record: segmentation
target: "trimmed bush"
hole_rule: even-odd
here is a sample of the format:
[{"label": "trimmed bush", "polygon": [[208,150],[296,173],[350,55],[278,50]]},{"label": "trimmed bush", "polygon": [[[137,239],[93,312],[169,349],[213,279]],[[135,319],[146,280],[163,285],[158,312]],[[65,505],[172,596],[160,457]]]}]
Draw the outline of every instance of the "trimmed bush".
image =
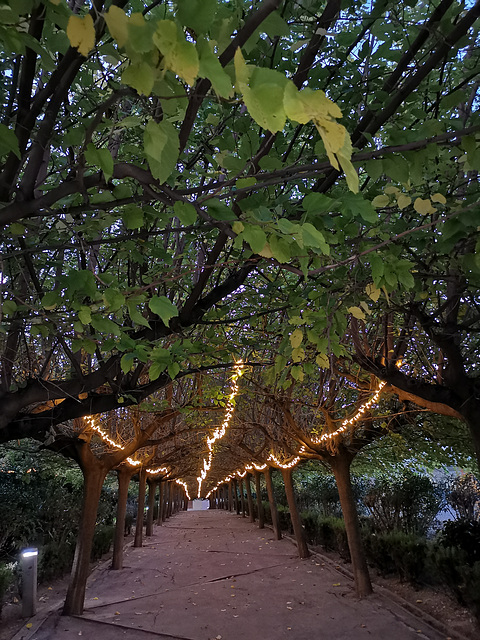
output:
[{"label": "trimmed bush", "polygon": [[374,533],[364,532],[364,545],[368,560],[379,572],[383,577],[396,573],[400,580],[407,581],[415,586],[419,584],[420,580],[425,574],[429,551],[426,539],[415,535],[396,530],[391,532]]}]

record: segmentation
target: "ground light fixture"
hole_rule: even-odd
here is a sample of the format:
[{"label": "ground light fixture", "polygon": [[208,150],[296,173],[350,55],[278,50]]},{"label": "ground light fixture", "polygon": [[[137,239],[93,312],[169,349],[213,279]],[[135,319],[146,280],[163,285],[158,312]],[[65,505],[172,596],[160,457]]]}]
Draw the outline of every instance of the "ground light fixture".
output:
[{"label": "ground light fixture", "polygon": [[37,588],[37,571],[38,549],[34,548],[26,548],[21,553],[22,585],[22,616],[26,618],[31,617],[36,614]]}]

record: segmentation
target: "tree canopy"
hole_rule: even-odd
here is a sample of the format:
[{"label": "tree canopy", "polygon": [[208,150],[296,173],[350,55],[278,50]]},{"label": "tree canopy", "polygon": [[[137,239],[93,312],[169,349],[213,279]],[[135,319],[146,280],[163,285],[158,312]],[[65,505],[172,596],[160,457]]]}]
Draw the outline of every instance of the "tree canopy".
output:
[{"label": "tree canopy", "polygon": [[250,365],[266,365],[267,383],[275,378],[285,391],[294,383],[316,379],[342,359],[353,376],[362,368],[435,409],[446,407],[469,424],[480,456],[478,376],[478,231],[480,148],[478,107],[480,2],[446,1],[361,4],[336,0],[180,0],[169,2],[14,0],[0,6],[3,86],[0,90],[1,313],[0,324],[0,442],[31,436],[45,442],[56,425],[150,400],[149,409],[162,409],[158,391],[187,376],[229,368],[240,356]]}]

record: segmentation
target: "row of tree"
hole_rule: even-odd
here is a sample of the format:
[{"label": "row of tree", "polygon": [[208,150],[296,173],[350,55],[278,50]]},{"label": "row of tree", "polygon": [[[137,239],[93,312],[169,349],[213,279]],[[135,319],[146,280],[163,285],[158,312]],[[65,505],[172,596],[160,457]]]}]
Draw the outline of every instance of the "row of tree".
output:
[{"label": "row of tree", "polygon": [[205,438],[221,421],[228,392],[228,371],[240,356],[247,362],[248,402],[239,402],[230,440],[216,444],[205,491],[244,464],[316,458],[331,467],[338,480],[360,592],[368,591],[350,495],[349,466],[358,452],[387,431],[420,427],[419,408],[464,421],[480,461],[480,392],[478,378],[478,230],[480,150],[478,104],[480,3],[436,0],[427,3],[379,1],[369,5],[333,0],[179,0],[146,4],[139,1],[13,0],[0,9],[1,68],[6,81],[0,89],[1,314],[0,321],[0,443],[29,437],[78,461],[85,476],[85,499],[66,612],[81,612],[98,496],[108,470],[145,464],[168,469],[169,477],[184,480],[194,496],[206,449]]}]

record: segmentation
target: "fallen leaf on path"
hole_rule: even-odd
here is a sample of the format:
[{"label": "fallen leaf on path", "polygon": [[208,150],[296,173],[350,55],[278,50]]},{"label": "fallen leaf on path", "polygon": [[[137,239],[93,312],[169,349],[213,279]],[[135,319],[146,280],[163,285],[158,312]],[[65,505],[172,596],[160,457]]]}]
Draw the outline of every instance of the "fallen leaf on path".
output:
[{"label": "fallen leaf on path", "polygon": [[341,583],[335,583],[331,586],[337,587],[341,585]]},{"label": "fallen leaf on path", "polygon": [[30,629],[33,625],[33,623],[28,623],[24,626],[26,626],[26,628]]}]

